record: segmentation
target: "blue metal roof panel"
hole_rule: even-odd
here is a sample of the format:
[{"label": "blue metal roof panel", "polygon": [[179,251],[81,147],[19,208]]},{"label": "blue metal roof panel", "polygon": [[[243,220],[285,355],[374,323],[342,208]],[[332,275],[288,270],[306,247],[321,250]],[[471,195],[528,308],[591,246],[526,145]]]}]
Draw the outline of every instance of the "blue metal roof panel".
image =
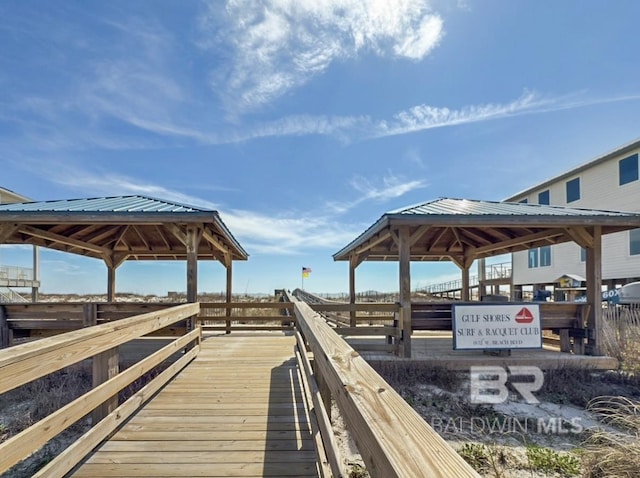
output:
[{"label": "blue metal roof panel", "polygon": [[142,212],[180,213],[209,212],[215,213],[215,211],[202,209],[182,204],[164,201],[158,199],[135,195],[137,196],[127,196],[92,198],[60,200],[7,204],[0,205],[0,211],[15,212],[89,212],[93,213]]},{"label": "blue metal roof panel", "polygon": [[366,240],[394,222],[401,222],[405,219],[415,219],[416,223],[420,223],[420,216],[424,216],[425,224],[431,218],[435,224],[461,215],[460,224],[486,220],[490,217],[499,223],[507,223],[515,218],[526,216],[533,220],[540,218],[542,222],[553,217],[556,222],[560,218],[584,218],[588,220],[595,217],[624,220],[639,218],[637,212],[586,209],[557,206],[489,201],[447,198],[441,198],[431,201],[388,212],[384,214],[373,224],[346,246],[333,255],[334,259],[343,256]]},{"label": "blue metal roof panel", "polygon": [[558,206],[518,203],[512,203],[446,198],[442,198],[435,200],[386,213],[386,215],[450,215],[483,216],[489,215],[494,216],[598,216],[623,217],[636,214],[632,212],[611,211],[575,208],[564,206]]}]

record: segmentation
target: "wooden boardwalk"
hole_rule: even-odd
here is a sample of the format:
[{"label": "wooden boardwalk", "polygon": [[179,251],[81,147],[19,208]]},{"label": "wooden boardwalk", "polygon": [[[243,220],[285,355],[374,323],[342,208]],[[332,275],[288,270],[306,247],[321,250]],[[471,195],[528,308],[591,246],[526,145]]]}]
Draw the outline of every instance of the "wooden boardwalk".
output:
[{"label": "wooden boardwalk", "polygon": [[318,477],[316,455],[294,353],[295,337],[274,333],[266,334],[213,336],[203,339],[201,353],[185,369],[69,475],[75,477],[286,477]]}]

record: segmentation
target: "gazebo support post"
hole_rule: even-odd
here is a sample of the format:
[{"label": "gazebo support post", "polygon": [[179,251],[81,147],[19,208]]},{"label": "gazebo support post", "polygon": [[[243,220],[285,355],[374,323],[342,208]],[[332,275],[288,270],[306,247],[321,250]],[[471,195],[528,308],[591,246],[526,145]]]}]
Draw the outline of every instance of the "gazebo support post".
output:
[{"label": "gazebo support post", "polygon": [[[192,303],[197,302],[198,280],[197,268],[198,252],[199,245],[202,233],[202,229],[195,225],[189,225],[187,228],[186,244],[187,254],[187,302]],[[190,317],[187,321],[187,330],[189,331],[195,329],[195,319]]]},{"label": "gazebo support post", "polygon": [[113,302],[115,298],[116,288],[116,268],[108,264],[107,265],[107,302]]},{"label": "gazebo support post", "polygon": [[485,283],[486,279],[486,260],[483,258],[478,260],[477,266],[478,282],[478,300],[482,301],[482,297],[486,294],[486,287]]},{"label": "gazebo support post", "polygon": [[126,260],[127,256],[125,255],[113,253],[109,255],[104,257],[104,261],[107,268],[107,302],[114,302],[116,295],[116,269]]},{"label": "gazebo support post", "polygon": [[[232,300],[232,259],[231,254],[225,254],[224,259],[224,264],[226,268],[226,300],[227,304],[230,304]],[[230,335],[231,331],[231,319],[230,319],[232,311],[231,308],[227,308],[226,311],[227,320],[225,322],[225,326],[226,328],[225,333]]]},{"label": "gazebo support post", "polygon": [[399,324],[401,331],[400,355],[404,357],[411,358],[411,352],[412,321],[411,310],[411,291],[410,268],[410,230],[408,226],[401,226],[398,231],[399,265],[399,290],[400,312],[400,320]]},{"label": "gazebo support post", "polygon": [[461,301],[470,301],[470,274],[469,267],[464,267],[461,269],[462,275],[461,288]]},{"label": "gazebo support post", "polygon": [[602,323],[603,319],[602,310],[602,297],[601,293],[602,277],[602,243],[601,226],[593,226],[593,235],[591,247],[586,248],[587,255],[586,259],[587,291],[587,303],[591,304],[587,321],[587,346],[586,353],[589,355],[602,355]]},{"label": "gazebo support post", "polygon": [[463,255],[465,256],[451,256],[451,260],[461,269],[461,301],[470,301],[470,268],[476,258],[472,256]]},{"label": "gazebo support post", "polygon": [[349,259],[349,302],[352,308],[350,311],[350,327],[357,327],[356,312],[354,307],[356,302],[355,281],[355,270],[358,264],[356,255],[352,255]]}]

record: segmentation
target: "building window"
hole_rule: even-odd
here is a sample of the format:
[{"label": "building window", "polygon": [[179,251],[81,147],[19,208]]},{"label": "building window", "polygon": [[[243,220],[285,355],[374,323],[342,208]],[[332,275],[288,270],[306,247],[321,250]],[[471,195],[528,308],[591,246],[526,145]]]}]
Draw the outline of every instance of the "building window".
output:
[{"label": "building window", "polygon": [[567,182],[566,185],[566,202],[569,203],[580,199],[580,177],[574,179]]},{"label": "building window", "polygon": [[586,258],[587,252],[585,248],[583,247],[581,247],[580,250],[580,262],[586,262]]},{"label": "building window", "polygon": [[522,204],[526,204],[528,203],[528,199],[526,197],[525,199],[523,199],[520,201],[518,202]]},{"label": "building window", "polygon": [[550,193],[549,189],[539,193],[538,196],[538,204],[543,205],[549,205],[550,203]]},{"label": "building window", "polygon": [[630,255],[640,255],[640,229],[634,229],[629,231],[629,239]]},{"label": "building window", "polygon": [[544,267],[552,265],[551,264],[551,246],[544,246],[539,249],[539,251],[540,267]]},{"label": "building window", "polygon": [[638,153],[633,155],[619,161],[619,185],[622,185],[638,180],[639,176],[638,161]]},{"label": "building window", "polygon": [[546,267],[551,265],[551,246],[544,246],[542,247],[528,250],[528,268]]}]

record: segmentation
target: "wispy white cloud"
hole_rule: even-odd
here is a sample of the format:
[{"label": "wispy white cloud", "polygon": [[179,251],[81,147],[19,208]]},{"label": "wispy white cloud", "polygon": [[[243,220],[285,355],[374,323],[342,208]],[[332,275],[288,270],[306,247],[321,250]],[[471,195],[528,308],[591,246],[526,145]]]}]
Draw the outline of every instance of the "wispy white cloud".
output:
[{"label": "wispy white cloud", "polygon": [[[136,194],[152,196],[167,200],[191,205],[219,210],[223,221],[251,254],[262,253],[289,255],[302,253],[306,250],[320,248],[336,248],[351,240],[360,232],[362,225],[345,224],[339,222],[325,211],[303,211],[277,212],[270,214],[240,209],[225,209],[219,205],[199,197],[182,193],[171,188],[126,175],[105,173],[100,171],[91,171],[77,167],[59,165],[46,171],[49,180],[93,196],[102,195],[106,196]],[[41,167],[40,173],[45,174]]]},{"label": "wispy white cloud", "polygon": [[63,260],[44,259],[40,262],[47,268],[48,273],[61,273],[67,275],[86,275],[87,271],[80,265],[71,263]]},{"label": "wispy white cloud", "polygon": [[219,47],[221,43],[231,47],[233,55],[230,64],[214,73],[212,82],[215,89],[222,92],[228,105],[232,105],[236,112],[250,110],[268,103],[323,72],[335,61],[354,57],[362,51],[369,51],[378,55],[417,60],[424,58],[438,43],[443,35],[443,19],[431,9],[429,0],[266,0],[259,2],[247,2],[240,0],[228,0],[224,16],[220,18],[220,3],[216,0],[210,0],[208,9],[202,20],[205,36],[204,45]]},{"label": "wispy white cloud", "polygon": [[217,209],[218,205],[196,196],[185,194],[167,187],[151,183],[139,178],[135,178],[120,174],[109,173],[102,171],[90,171],[67,164],[59,164],[54,168],[47,169],[46,173],[49,180],[77,191],[95,196],[141,195],[155,197],[184,204],[211,209]]},{"label": "wispy white cloud", "polygon": [[513,101],[506,103],[492,103],[467,106],[460,109],[452,109],[445,107],[437,107],[424,104],[415,106],[397,113],[388,121],[384,120],[377,123],[371,136],[378,137],[405,134],[428,129],[471,123],[490,120],[534,112],[537,108],[551,108],[554,103],[559,106],[557,99],[545,99],[533,92],[527,91],[520,97]]},{"label": "wispy white cloud", "polygon": [[428,186],[427,182],[423,180],[408,180],[401,176],[395,175],[390,172],[382,178],[381,185],[376,185],[372,180],[359,176],[354,177],[350,182],[351,187],[360,195],[355,200],[344,202],[328,202],[327,207],[335,213],[344,213],[364,202],[372,200],[378,202],[383,202],[400,197],[414,190],[424,188]]},{"label": "wispy white cloud", "polygon": [[297,121],[300,117],[286,118],[246,131],[241,138],[246,140],[269,136],[314,134],[333,135],[347,141],[355,141],[407,134],[438,128],[449,127],[526,115],[539,114],[611,103],[640,100],[640,95],[630,95],[595,98],[588,96],[586,92],[578,92],[561,96],[547,96],[527,90],[520,97],[505,103],[484,103],[453,108],[421,104],[399,111],[389,119],[376,119],[369,116],[350,116],[322,117],[305,116],[303,121]]},{"label": "wispy white cloud", "polygon": [[360,233],[362,226],[358,225],[340,223],[328,215],[318,215],[313,211],[294,211],[287,213],[264,214],[245,210],[232,210],[221,212],[221,217],[250,253],[291,255],[296,254],[301,254],[311,249],[335,249],[350,241]]}]

